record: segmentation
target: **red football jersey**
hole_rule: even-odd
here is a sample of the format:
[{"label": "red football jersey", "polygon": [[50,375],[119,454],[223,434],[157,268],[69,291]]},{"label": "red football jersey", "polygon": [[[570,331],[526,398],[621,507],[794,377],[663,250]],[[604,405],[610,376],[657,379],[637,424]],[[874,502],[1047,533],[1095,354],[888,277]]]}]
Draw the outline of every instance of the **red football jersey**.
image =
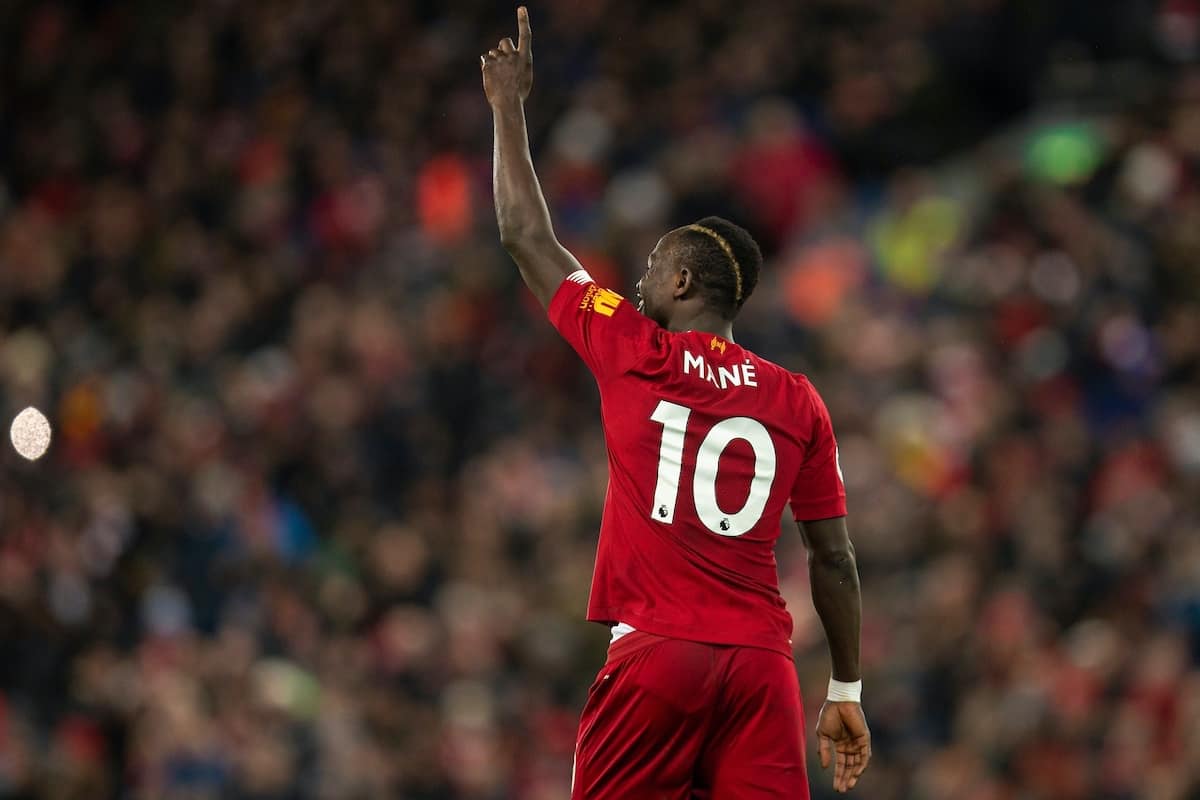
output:
[{"label": "red football jersey", "polygon": [[589,366],[599,386],[609,465],[609,480],[588,609],[588,620],[609,624],[623,622],[650,633],[702,642],[763,647],[789,654],[792,621],[779,591],[774,548],[784,507],[790,502],[796,520],[835,518],[846,514],[844,489],[828,410],[809,381],[720,337],[700,332],[669,333],[615,292],[600,287],[582,269],[563,281],[549,307],[549,319]]}]

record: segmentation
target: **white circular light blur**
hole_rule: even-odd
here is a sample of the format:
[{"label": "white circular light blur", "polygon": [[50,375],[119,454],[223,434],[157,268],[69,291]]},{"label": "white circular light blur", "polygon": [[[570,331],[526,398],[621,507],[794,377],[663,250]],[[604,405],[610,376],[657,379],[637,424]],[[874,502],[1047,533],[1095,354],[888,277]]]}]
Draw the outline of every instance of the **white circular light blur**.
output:
[{"label": "white circular light blur", "polygon": [[47,450],[51,441],[51,425],[43,413],[34,407],[27,407],[18,414],[13,420],[10,431],[10,438],[15,449],[23,457],[29,460],[34,460],[42,456]]}]

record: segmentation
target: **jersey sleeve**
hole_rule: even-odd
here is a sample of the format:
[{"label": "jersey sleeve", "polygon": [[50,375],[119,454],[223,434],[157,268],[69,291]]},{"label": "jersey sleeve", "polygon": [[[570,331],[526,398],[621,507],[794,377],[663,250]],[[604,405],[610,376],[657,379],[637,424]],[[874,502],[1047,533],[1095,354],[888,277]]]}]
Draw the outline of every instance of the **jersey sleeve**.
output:
[{"label": "jersey sleeve", "polygon": [[844,483],[838,456],[838,448],[827,408],[815,389],[805,382],[807,403],[811,409],[811,429],[809,443],[791,495],[790,503],[794,517],[798,521],[827,519],[846,515],[846,507]]},{"label": "jersey sleeve", "polygon": [[616,292],[599,286],[585,270],[577,270],[563,280],[552,299],[548,311],[550,322],[579,354],[598,380],[627,373],[647,356],[665,346],[661,328],[641,313],[628,301]]}]

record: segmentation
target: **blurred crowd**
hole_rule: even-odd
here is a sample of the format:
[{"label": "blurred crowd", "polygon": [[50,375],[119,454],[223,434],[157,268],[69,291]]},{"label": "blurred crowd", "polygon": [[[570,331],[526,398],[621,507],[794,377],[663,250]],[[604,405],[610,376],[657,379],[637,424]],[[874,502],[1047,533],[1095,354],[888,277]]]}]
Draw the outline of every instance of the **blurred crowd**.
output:
[{"label": "blurred crowd", "polygon": [[[546,322],[498,244],[490,198],[491,119],[479,85],[477,55],[516,30],[511,9],[495,3],[296,0],[173,2],[13,2],[0,4],[0,396],[8,419],[27,404],[45,409],[56,430],[51,453],[37,463],[0,455],[0,798],[206,800],[562,800],[568,793],[576,718],[608,634],[582,621],[607,473],[594,385]],[[1186,800],[1200,795],[1200,3],[1185,1],[846,0],[641,3],[616,0],[532,7],[537,72],[529,112],[537,164],[562,237],[596,277],[628,292],[656,238],[669,227],[715,212],[749,226],[769,258],[736,332],[741,343],[812,378],[830,406],[839,438],[863,585],[865,699],[876,755],[856,794],[875,800]],[[805,556],[789,520],[777,554],[810,717],[824,695],[828,655],[808,595]],[[813,766],[814,798],[830,798],[829,779]]]}]

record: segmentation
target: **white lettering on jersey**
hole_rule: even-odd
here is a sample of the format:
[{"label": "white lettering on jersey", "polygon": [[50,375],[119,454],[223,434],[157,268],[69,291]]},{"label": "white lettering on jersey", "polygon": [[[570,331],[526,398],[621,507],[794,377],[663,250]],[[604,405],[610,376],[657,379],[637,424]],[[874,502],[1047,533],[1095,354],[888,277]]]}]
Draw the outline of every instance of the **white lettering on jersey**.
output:
[{"label": "white lettering on jersey", "polygon": [[755,365],[748,359],[743,363],[736,363],[728,367],[721,366],[714,372],[713,368],[703,357],[684,350],[683,355],[683,374],[688,375],[694,375],[698,379],[710,383],[715,387],[722,390],[728,390],[731,386],[736,387],[746,386],[757,388],[756,369]]}]

